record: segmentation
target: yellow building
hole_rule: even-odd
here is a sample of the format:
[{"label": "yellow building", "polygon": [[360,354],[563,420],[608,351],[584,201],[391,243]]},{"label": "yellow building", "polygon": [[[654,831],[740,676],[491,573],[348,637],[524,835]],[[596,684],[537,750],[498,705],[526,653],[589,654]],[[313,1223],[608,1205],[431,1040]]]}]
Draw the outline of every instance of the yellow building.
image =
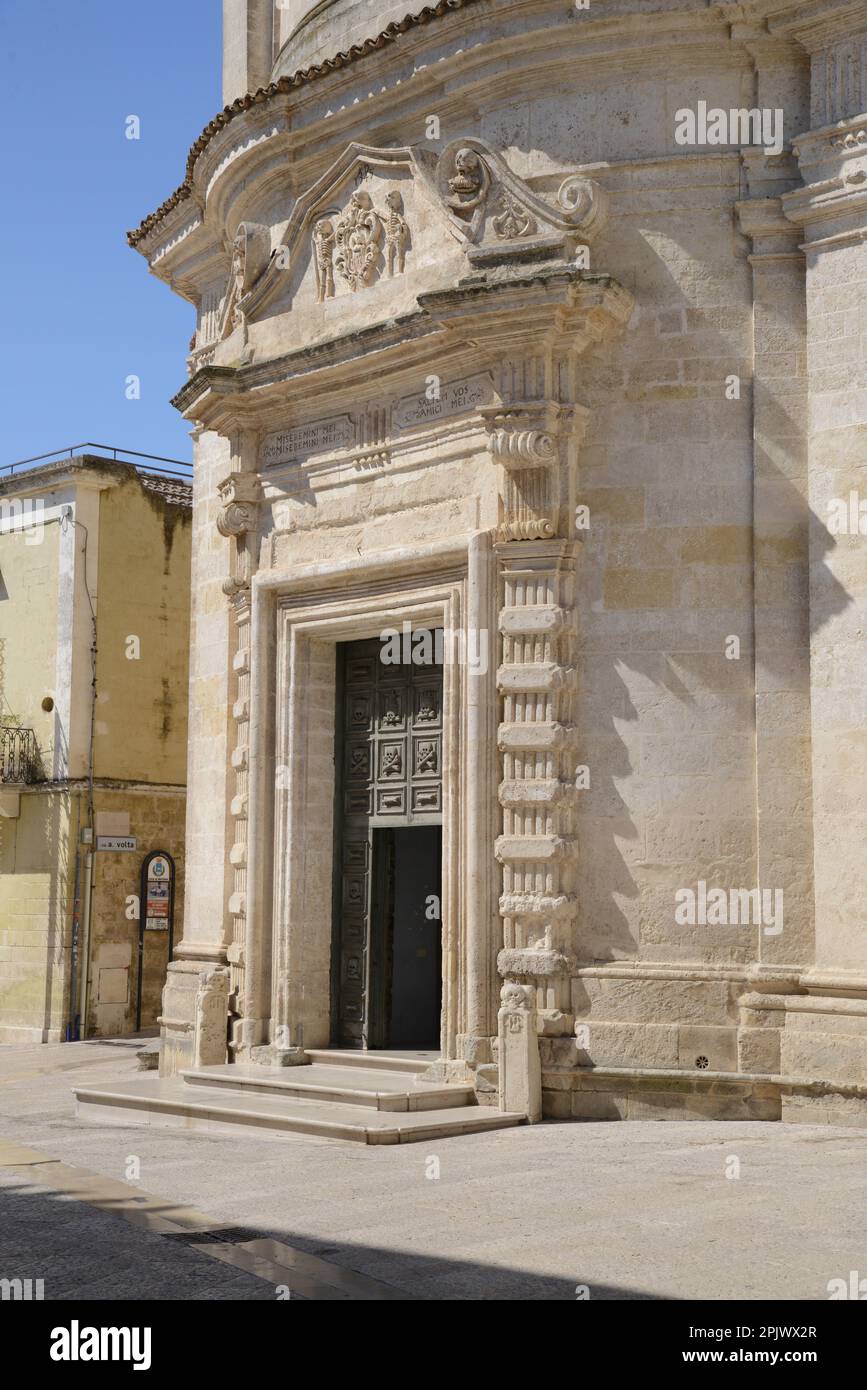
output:
[{"label": "yellow building", "polygon": [[71,456],[0,477],[0,1042],[28,1042],[126,1034],[155,1026],[171,937],[177,941],[182,925],[190,599],[191,497],[189,469],[139,457],[136,465],[94,453],[73,451]]}]

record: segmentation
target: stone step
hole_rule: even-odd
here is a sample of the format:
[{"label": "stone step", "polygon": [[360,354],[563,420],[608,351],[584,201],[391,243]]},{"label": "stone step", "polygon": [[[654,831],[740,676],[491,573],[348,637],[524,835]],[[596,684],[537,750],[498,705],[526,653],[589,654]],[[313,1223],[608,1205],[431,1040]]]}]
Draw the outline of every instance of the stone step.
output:
[{"label": "stone step", "polygon": [[396,1051],[352,1049],[304,1049],[312,1063],[358,1067],[368,1070],[374,1069],[420,1075],[439,1059],[440,1054],[436,1051],[412,1050]]},{"label": "stone step", "polygon": [[179,1080],[145,1076],[119,1084],[75,1088],[78,1116],[104,1124],[164,1126],[227,1134],[249,1133],[251,1129],[276,1136],[293,1134],[371,1144],[423,1142],[522,1124],[525,1117],[484,1107],[470,1106],[400,1112],[384,1112],[371,1107],[240,1092],[195,1086]]},{"label": "stone step", "polygon": [[474,1088],[469,1084],[442,1085],[422,1083],[411,1072],[314,1063],[307,1066],[271,1069],[261,1066],[237,1064],[205,1067],[181,1072],[183,1079],[190,1087],[230,1089],[245,1094],[268,1094],[290,1099],[294,1097],[392,1112],[456,1108],[476,1103]]}]

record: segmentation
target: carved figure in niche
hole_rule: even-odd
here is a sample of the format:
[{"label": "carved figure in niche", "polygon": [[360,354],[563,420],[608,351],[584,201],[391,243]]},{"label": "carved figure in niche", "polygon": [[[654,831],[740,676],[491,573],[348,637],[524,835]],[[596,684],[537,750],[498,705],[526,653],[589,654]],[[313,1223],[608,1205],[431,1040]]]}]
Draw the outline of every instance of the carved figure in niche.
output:
[{"label": "carved figure in niche", "polygon": [[448,205],[461,214],[471,213],[482,203],[488,192],[489,174],[480,156],[470,147],[463,147],[456,152],[454,163],[455,174],[447,181],[451,196],[447,199]]},{"label": "carved figure in niche", "polygon": [[498,236],[503,239],[514,239],[533,233],[536,229],[535,220],[529,212],[517,202],[507,189],[502,188],[500,200],[500,214],[492,219],[493,226]]},{"label": "carved figure in niche", "polygon": [[240,306],[240,302],[244,292],[244,285],[246,273],[246,251],[247,239],[243,223],[233,242],[233,250],[231,270],[231,282],[233,289],[234,305],[232,315],[232,323],[233,327],[241,326],[244,322],[244,313]]},{"label": "carved figure in niche", "polygon": [[338,270],[354,292],[370,283],[376,271],[383,235],[383,222],[372,206],[370,195],[364,189],[356,189],[351,196],[347,212],[337,223],[335,238],[337,249],[335,260]]},{"label": "carved figure in niche", "polygon": [[396,263],[397,273],[403,273],[405,266],[405,257],[409,231],[408,225],[403,215],[403,201],[399,191],[393,190],[387,194],[386,201],[389,210],[385,221],[386,251],[388,273],[390,277],[394,275]]},{"label": "carved figure in niche", "polygon": [[312,235],[313,240],[317,290],[317,302],[323,302],[326,298],[333,297],[335,291],[334,280],[333,257],[335,241],[335,233],[333,224],[328,218],[323,218],[315,224]]},{"label": "carved figure in niche", "polygon": [[270,253],[270,229],[256,223],[242,221],[238,226],[232,242],[230,271],[223,300],[218,337],[223,339],[232,331],[238,328],[246,329],[247,319],[246,305],[251,291],[268,264]]}]

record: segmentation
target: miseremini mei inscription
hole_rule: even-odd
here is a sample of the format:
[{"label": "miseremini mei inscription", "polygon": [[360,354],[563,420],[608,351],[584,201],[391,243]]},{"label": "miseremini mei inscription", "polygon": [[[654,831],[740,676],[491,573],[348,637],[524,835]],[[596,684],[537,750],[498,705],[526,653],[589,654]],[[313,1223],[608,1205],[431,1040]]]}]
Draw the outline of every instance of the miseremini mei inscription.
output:
[{"label": "miseremini mei inscription", "polygon": [[263,443],[262,456],[262,467],[271,467],[295,462],[312,454],[328,452],[353,444],[355,440],[355,428],[348,414],[336,417],[296,427],[267,436]]}]

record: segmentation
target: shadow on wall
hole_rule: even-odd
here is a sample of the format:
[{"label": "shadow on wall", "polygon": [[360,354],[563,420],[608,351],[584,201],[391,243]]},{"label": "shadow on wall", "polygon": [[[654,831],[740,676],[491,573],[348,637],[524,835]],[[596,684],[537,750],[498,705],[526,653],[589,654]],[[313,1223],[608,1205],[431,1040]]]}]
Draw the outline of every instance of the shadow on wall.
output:
[{"label": "shadow on wall", "polygon": [[[695,309],[686,266],[706,265],[699,229],[692,244],[666,245],[678,263],[667,263],[638,227],[632,227],[609,268],[616,276],[625,250],[633,258],[632,289],[645,304],[625,337],[582,367],[582,400],[591,410],[589,434],[579,454],[578,502],[588,502],[592,518],[578,561],[579,624],[578,724],[588,740],[577,760],[591,765],[589,786],[579,796],[579,963],[636,959],[645,946],[656,960],[750,962],[759,958],[759,929],[724,925],[697,939],[695,927],[675,925],[675,886],[694,887],[698,873],[711,885],[748,888],[759,885],[755,843],[757,779],[762,816],[763,872],[801,903],[801,921],[776,959],[808,963],[811,947],[812,798],[809,763],[809,658],[811,637],[854,601],[824,562],[837,541],[800,492],[805,474],[804,421],[752,379],[751,360],[737,361],[737,341],[750,353],[751,298],[747,282],[730,286],[728,308]],[[726,401],[724,387],[729,372],[741,375],[741,398]],[[774,308],[785,335],[800,331],[782,304]],[[757,770],[756,684],[763,738]],[[732,636],[741,644],[736,659],[726,654]],[[810,610],[811,567],[813,596],[819,595],[820,611]],[[755,655],[755,622],[760,624],[758,664]],[[803,315],[803,305],[795,298],[791,314]],[[779,742],[763,739],[770,726]]]}]

